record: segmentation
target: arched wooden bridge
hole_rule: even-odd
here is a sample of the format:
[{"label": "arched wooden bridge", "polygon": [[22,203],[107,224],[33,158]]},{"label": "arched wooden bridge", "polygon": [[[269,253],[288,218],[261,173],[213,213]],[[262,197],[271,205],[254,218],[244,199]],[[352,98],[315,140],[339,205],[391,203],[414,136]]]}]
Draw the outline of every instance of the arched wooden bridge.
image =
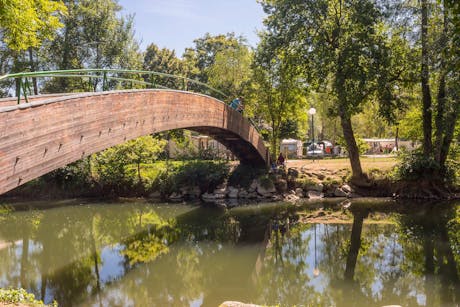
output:
[{"label": "arched wooden bridge", "polygon": [[16,104],[16,98],[8,99],[0,99],[0,195],[42,175],[92,154],[134,138],[158,132],[182,128],[193,130],[210,136],[222,143],[238,157],[242,163],[260,166],[267,164],[269,154],[257,130],[239,113],[228,107],[225,103],[205,95],[182,91],[159,89],[131,90],[92,93],[45,95],[28,97],[28,103]]}]

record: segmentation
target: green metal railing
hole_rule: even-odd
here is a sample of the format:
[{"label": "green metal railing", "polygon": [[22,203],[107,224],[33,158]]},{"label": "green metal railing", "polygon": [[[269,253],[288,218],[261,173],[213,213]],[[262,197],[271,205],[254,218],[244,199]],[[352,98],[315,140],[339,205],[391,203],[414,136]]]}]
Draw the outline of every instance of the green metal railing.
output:
[{"label": "green metal railing", "polygon": [[[25,102],[28,103],[28,97],[32,92],[30,79],[39,78],[80,78],[95,79],[96,85],[102,80],[100,90],[105,91],[109,90],[109,81],[125,82],[130,84],[132,89],[134,84],[141,85],[151,88],[176,89],[190,91],[189,85],[194,85],[205,89],[204,93],[211,96],[221,99],[229,98],[226,94],[202,82],[182,76],[178,76],[154,71],[134,70],[106,69],[76,69],[72,70],[61,70],[17,73],[0,76],[0,82],[2,81],[14,79],[16,84],[15,92],[18,104],[21,102],[21,97],[24,97]],[[156,77],[162,77],[171,80],[179,80],[180,88],[172,88],[162,85],[157,82]],[[140,77],[144,80],[130,78],[120,77],[120,75],[132,75]],[[145,81],[146,78],[151,81]]]},{"label": "green metal railing", "polygon": [[[17,99],[17,103],[21,104],[21,97],[23,97],[25,102],[29,102],[28,96],[32,94],[31,83],[32,79],[41,78],[86,78],[90,80],[94,79],[96,83],[93,90],[97,92],[97,84],[101,81],[100,91],[112,90],[109,87],[109,81],[115,81],[120,84],[122,82],[129,83],[132,89],[134,84],[145,86],[149,88],[172,89],[191,91],[189,85],[193,85],[204,88],[205,92],[198,92],[211,96],[220,100],[229,98],[225,93],[202,82],[182,76],[178,76],[170,74],[152,71],[136,70],[104,69],[75,69],[71,70],[60,70],[16,73],[0,76],[0,82],[8,80],[15,80],[15,92]],[[156,77],[160,77],[172,80],[180,80],[181,88],[173,88],[162,85],[157,82]],[[121,77],[120,75],[133,75],[142,78],[143,80],[138,79]],[[258,127],[251,118],[247,118],[259,133],[260,131]],[[148,79],[151,81],[144,81]]]}]

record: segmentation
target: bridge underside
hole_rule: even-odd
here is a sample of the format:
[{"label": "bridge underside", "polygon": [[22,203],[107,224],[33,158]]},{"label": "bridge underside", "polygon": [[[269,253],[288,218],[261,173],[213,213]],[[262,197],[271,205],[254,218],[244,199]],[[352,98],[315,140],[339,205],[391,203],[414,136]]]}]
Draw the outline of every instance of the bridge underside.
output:
[{"label": "bridge underside", "polygon": [[145,135],[175,129],[189,129],[210,136],[220,142],[235,154],[242,163],[258,166],[266,166],[268,159],[268,152],[264,145],[261,137],[248,120],[221,102],[208,96],[186,92],[163,90],[134,90],[98,93],[89,93],[57,97],[33,98],[32,103],[9,106],[8,101],[0,102],[0,195],[35,178],[92,154],[134,138]]}]

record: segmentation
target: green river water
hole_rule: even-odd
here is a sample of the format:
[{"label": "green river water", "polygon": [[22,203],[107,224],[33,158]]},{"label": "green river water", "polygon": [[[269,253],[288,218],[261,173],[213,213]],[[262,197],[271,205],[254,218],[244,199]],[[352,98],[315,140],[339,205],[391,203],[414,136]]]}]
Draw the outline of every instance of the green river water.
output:
[{"label": "green river water", "polygon": [[47,303],[56,300],[60,306],[218,306],[227,299],[269,306],[460,306],[460,203],[402,204],[379,200],[356,201],[344,212],[336,201],[299,205],[280,203],[246,205],[228,209],[179,204],[150,204],[141,202],[109,203],[86,203],[78,200],[64,206],[60,202],[46,204],[47,209],[32,209],[37,203],[22,204],[20,211],[7,205],[0,206],[0,288],[24,288]]}]

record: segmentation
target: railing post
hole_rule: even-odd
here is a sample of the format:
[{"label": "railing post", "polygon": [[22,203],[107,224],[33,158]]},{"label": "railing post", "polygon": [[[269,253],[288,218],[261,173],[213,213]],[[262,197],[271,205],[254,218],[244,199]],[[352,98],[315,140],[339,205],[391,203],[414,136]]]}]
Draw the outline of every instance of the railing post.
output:
[{"label": "railing post", "polygon": [[103,79],[102,90],[105,91],[107,90],[107,71],[104,71],[103,75]]},{"label": "railing post", "polygon": [[20,104],[21,95],[22,79],[23,78],[20,77],[16,78],[16,90],[17,104]]},{"label": "railing post", "polygon": [[30,90],[29,85],[27,77],[25,77],[24,80],[23,84],[22,82],[23,93],[25,100],[26,103],[28,103],[28,95],[27,90],[31,91]]}]

